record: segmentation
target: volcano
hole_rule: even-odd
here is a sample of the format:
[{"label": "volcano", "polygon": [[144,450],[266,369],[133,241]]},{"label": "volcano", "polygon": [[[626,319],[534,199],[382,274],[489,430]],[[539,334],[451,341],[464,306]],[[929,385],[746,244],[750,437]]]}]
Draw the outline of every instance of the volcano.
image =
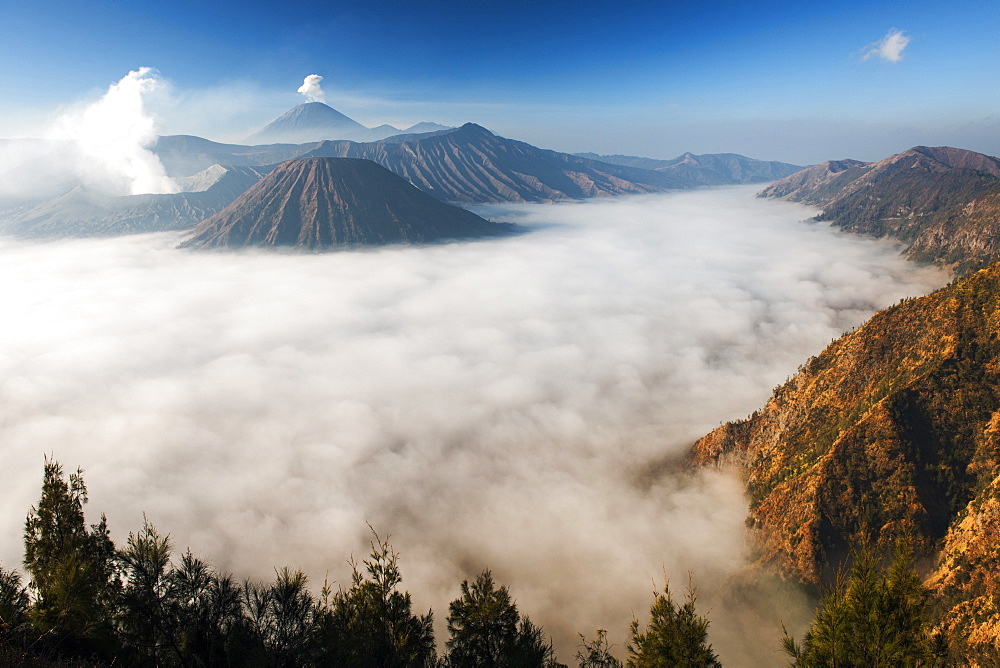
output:
[{"label": "volcano", "polygon": [[423,192],[402,178],[371,161],[362,159],[315,157],[291,160],[280,165],[226,208],[199,224],[182,247],[201,248],[239,248],[257,246],[279,246],[313,249],[398,243],[423,243],[443,240],[505,235],[514,231],[514,225],[493,223],[459,207],[447,204]]},{"label": "volcano", "polygon": [[[309,102],[298,105],[279,117],[257,132],[246,138],[245,142],[251,144],[288,143],[302,143],[332,139],[343,139],[366,140],[370,133],[370,129],[329,106],[320,102]],[[387,134],[398,134],[398,130]]]}]

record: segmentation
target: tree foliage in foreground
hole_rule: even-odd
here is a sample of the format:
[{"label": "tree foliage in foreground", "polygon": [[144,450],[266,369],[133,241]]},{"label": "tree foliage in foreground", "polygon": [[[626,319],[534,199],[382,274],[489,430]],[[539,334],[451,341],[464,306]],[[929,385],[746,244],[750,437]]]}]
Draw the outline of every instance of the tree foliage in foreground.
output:
[{"label": "tree foliage in foreground", "polygon": [[696,612],[695,605],[697,597],[695,590],[689,586],[684,603],[678,604],[673,598],[667,584],[662,593],[654,591],[654,601],[650,609],[650,618],[645,631],[640,631],[639,621],[635,618],[631,625],[631,641],[628,646],[628,666],[639,668],[670,668],[678,666],[701,667],[714,667],[721,666],[715,653],[707,638],[708,620]]},{"label": "tree foliage in foreground", "polygon": [[363,561],[364,571],[353,563],[352,586],[331,596],[328,585],[324,587],[324,599],[319,612],[320,626],[325,637],[327,650],[325,657],[333,665],[370,666],[433,666],[436,661],[432,613],[421,616],[413,614],[410,593],[398,590],[402,580],[397,554],[386,541],[373,532],[370,557]]},{"label": "tree foliage in foreground", "polygon": [[545,640],[541,629],[519,614],[506,587],[496,587],[488,570],[473,583],[462,582],[463,597],[452,603],[450,655],[437,659],[431,613],[414,615],[410,593],[403,591],[397,552],[373,531],[370,556],[354,567],[350,586],[335,591],[325,584],[319,598],[312,596],[304,573],[283,567],[272,582],[237,581],[187,551],[176,559],[169,536],[160,533],[148,521],[116,551],[104,519],[88,528],[83,514],[88,495],[81,470],[66,477],[59,463],[46,459],[40,501],[28,514],[24,531],[26,587],[17,572],[0,568],[0,665],[46,666],[152,665],[159,666],[263,666],[267,667],[350,666],[382,668],[483,665],[540,668],[554,665],[552,645]]},{"label": "tree foliage in foreground", "polygon": [[610,652],[611,648],[607,639],[607,631],[603,629],[597,629],[594,641],[588,641],[584,635],[580,634],[581,643],[576,655],[580,668],[622,668],[622,663]]},{"label": "tree foliage in foreground", "polygon": [[545,640],[542,630],[519,612],[506,586],[496,587],[491,571],[485,570],[472,583],[466,580],[461,583],[461,597],[451,602],[448,623],[450,638],[447,642],[449,650],[446,665],[456,668],[538,668],[555,665],[553,645]]},{"label": "tree foliage in foreground", "polygon": [[872,667],[937,665],[943,650],[931,633],[931,622],[928,610],[929,594],[914,571],[914,558],[908,544],[900,543],[888,568],[884,568],[874,549],[866,548],[854,553],[852,567],[847,577],[841,576],[833,589],[827,592],[801,644],[786,633],[782,641],[782,649],[793,661],[793,665],[805,668],[816,666]]},{"label": "tree foliage in foreground", "polygon": [[104,515],[99,523],[87,528],[82,507],[88,502],[87,492],[80,469],[65,478],[60,463],[45,459],[41,497],[37,506],[31,508],[25,521],[24,542],[25,551],[24,566],[30,577],[30,589],[34,596],[34,603],[27,612],[32,624],[51,638],[50,642],[61,645],[74,652],[106,654],[112,636],[113,604],[119,586],[115,566],[115,551]]}]

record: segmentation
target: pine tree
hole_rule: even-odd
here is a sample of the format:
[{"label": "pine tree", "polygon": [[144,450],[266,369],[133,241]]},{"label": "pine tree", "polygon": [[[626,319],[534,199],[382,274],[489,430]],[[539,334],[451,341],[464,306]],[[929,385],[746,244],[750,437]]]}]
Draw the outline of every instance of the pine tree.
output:
[{"label": "pine tree", "polygon": [[711,668],[721,666],[715,653],[707,639],[708,619],[697,614],[695,607],[697,596],[693,588],[689,586],[685,600],[680,606],[675,601],[667,585],[662,593],[654,592],[654,601],[650,610],[650,618],[645,631],[640,633],[639,621],[634,619],[631,625],[632,642],[628,646],[628,666],[640,668],[672,668],[678,666]]},{"label": "pine tree", "polygon": [[99,523],[87,528],[82,507],[87,503],[87,492],[80,469],[65,479],[60,463],[46,459],[41,497],[37,507],[32,507],[26,519],[24,536],[25,552],[24,566],[31,578],[30,587],[36,598],[28,614],[32,623],[56,641],[65,651],[82,654],[107,652],[111,635],[111,615],[118,584],[115,568],[115,552],[104,515]]},{"label": "pine tree", "polygon": [[260,654],[252,662],[280,668],[293,668],[297,666],[314,665],[318,660],[320,649],[318,629],[315,623],[316,608],[312,596],[307,588],[307,577],[300,571],[292,571],[286,567],[276,572],[276,580],[270,585],[260,585],[248,582],[244,586],[244,602],[252,637]]},{"label": "pine tree", "polygon": [[0,568],[0,635],[6,636],[19,627],[26,621],[29,604],[29,598],[25,587],[22,582],[20,574],[16,571]]},{"label": "pine tree", "polygon": [[555,665],[552,644],[545,641],[542,630],[520,614],[506,586],[496,587],[491,572],[487,569],[471,583],[467,580],[461,584],[462,596],[451,603],[448,624],[449,633],[447,665],[456,668],[522,668],[536,668]]},{"label": "pine tree", "polygon": [[373,531],[370,556],[362,562],[364,570],[353,564],[352,587],[332,595],[328,587],[324,587],[324,600],[318,613],[324,648],[323,661],[330,665],[341,665],[383,667],[422,667],[436,665],[436,656],[431,612],[421,616],[413,613],[410,593],[398,590],[402,580],[397,554],[386,539],[382,539]]},{"label": "pine tree", "polygon": [[875,551],[867,547],[853,554],[853,564],[847,577],[841,576],[834,588],[827,592],[801,645],[786,633],[782,641],[782,650],[795,661],[793,665],[803,667],[836,665],[874,667],[908,665],[932,665],[939,650],[930,632],[931,624],[927,608],[929,594],[914,571],[914,557],[908,543],[902,542],[898,546],[889,568],[883,568]]},{"label": "pine tree", "polygon": [[130,533],[125,548],[117,552],[122,579],[116,628],[122,641],[131,651],[136,661],[162,663],[176,652],[174,632],[169,605],[167,576],[170,565],[171,544],[168,536],[160,536],[154,527],[147,522],[138,534]]},{"label": "pine tree", "polygon": [[166,575],[168,608],[174,640],[173,644],[182,665],[239,665],[249,663],[248,650],[250,633],[241,597],[243,590],[231,576],[218,573],[209,564],[197,558],[188,550],[182,556],[179,564],[172,567]]}]

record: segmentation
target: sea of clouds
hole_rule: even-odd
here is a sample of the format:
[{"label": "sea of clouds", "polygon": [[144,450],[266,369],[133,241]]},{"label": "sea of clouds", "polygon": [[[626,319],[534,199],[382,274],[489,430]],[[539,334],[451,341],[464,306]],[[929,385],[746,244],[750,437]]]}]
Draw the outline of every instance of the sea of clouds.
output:
[{"label": "sea of clouds", "polygon": [[[752,188],[739,187],[569,204],[481,207],[480,213],[525,225],[529,233],[500,240],[319,254],[189,252],[176,250],[176,234],[37,243],[0,239],[0,462],[0,566],[19,567],[24,516],[38,498],[44,455],[85,470],[91,521],[104,512],[119,545],[147,518],[176,543],[236,575],[267,579],[283,564],[305,570],[314,583],[349,583],[349,556],[365,557],[371,526],[392,540],[418,611],[433,607],[442,645],[447,607],[462,581],[489,567],[527,613],[554,638],[562,661],[571,661],[578,634],[606,627],[620,654],[632,616],[646,616],[654,584],[683,589],[689,571],[707,600],[747,561],[741,482],[721,471],[685,472],[678,465],[693,441],[722,422],[748,415],[806,358],[886,304],[942,286],[945,274],[902,261],[890,244],[839,235],[824,225],[802,223],[815,211],[793,204],[753,199]],[[724,658],[742,652],[723,610],[708,612]]]}]

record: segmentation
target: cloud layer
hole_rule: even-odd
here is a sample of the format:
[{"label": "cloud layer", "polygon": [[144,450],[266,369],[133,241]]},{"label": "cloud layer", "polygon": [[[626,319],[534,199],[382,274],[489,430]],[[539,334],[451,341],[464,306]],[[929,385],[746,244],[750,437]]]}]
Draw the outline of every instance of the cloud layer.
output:
[{"label": "cloud layer", "polygon": [[347,555],[364,555],[369,521],[401,551],[404,582],[419,608],[433,607],[440,627],[461,580],[489,567],[511,587],[520,607],[554,636],[564,661],[572,657],[577,633],[603,627],[621,648],[631,614],[646,615],[653,579],[683,583],[689,570],[706,594],[743,564],[745,503],[739,482],[723,474],[685,475],[674,466],[693,440],[721,422],[749,414],[804,359],[884,305],[944,283],[941,273],[904,263],[890,245],[836,235],[828,227],[798,222],[812,213],[801,205],[753,200],[747,187],[552,206],[487,207],[490,216],[531,226],[531,234],[487,242],[311,255],[190,253],[175,250],[173,235],[33,244],[0,241],[0,308],[5,315],[0,352],[0,416],[5,494],[0,499],[0,564],[18,565],[24,513],[38,498],[43,454],[52,453],[68,468],[83,466],[91,492],[90,517],[106,512],[116,541],[140,526],[143,512],[177,543],[242,576],[272,577],[274,565],[301,567],[317,580],[348,581]]}]

